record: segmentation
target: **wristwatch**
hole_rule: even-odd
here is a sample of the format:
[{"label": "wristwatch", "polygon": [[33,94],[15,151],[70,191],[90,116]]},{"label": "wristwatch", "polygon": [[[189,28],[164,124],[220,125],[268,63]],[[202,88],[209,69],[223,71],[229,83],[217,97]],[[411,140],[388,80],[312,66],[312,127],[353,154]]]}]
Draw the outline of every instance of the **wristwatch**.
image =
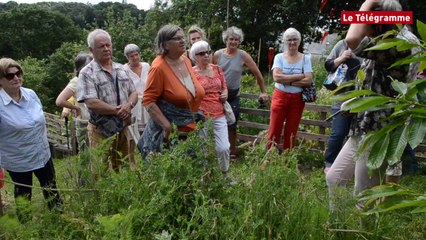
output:
[{"label": "wristwatch", "polygon": [[131,108],[132,110],[135,106],[131,100],[130,103]]}]

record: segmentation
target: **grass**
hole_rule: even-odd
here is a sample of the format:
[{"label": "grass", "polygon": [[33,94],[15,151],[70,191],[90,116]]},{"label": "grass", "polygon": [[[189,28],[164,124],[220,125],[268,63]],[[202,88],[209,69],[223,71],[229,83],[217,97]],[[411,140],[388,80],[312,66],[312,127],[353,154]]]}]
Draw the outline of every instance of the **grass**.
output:
[{"label": "grass", "polygon": [[[384,215],[369,217],[362,228],[360,224],[361,213],[354,207],[356,200],[352,196],[350,186],[339,191],[338,211],[330,213],[328,207],[327,191],[323,174],[321,156],[307,152],[303,147],[281,154],[274,151],[266,152],[263,144],[245,149],[239,161],[231,166],[231,176],[239,183],[235,186],[228,186],[219,169],[212,141],[205,141],[195,136],[191,136],[186,142],[175,142],[175,146],[161,155],[152,155],[147,163],[143,164],[140,158],[137,171],[132,171],[126,167],[119,173],[103,170],[99,172],[95,181],[85,162],[87,155],[62,159],[55,159],[59,189],[75,189],[71,191],[60,191],[65,202],[63,214],[50,212],[46,209],[40,189],[33,189],[34,196],[31,206],[32,218],[29,222],[22,225],[16,219],[13,199],[11,197],[13,186],[8,182],[2,192],[11,204],[6,210],[6,214],[0,220],[0,239],[388,239],[424,239],[426,235],[424,214],[415,215],[400,211]],[[402,180],[404,185],[425,191],[426,181],[425,176],[410,176]],[[102,148],[91,151],[91,156],[98,156],[103,151]],[[100,164],[99,169],[105,169]]]}]

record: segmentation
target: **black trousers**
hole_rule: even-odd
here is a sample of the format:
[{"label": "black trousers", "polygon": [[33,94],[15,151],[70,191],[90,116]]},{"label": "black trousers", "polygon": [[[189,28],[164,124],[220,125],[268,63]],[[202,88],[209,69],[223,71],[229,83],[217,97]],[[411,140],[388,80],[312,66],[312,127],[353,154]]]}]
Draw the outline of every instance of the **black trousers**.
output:
[{"label": "black trousers", "polygon": [[[57,189],[56,180],[54,166],[51,157],[48,162],[42,168],[31,171],[25,172],[18,172],[8,171],[9,174],[13,182],[27,185],[32,186],[33,172],[41,184],[39,185],[42,187]],[[44,197],[47,201],[49,209],[52,209],[53,207],[62,205],[62,200],[57,190],[48,190],[44,189],[43,192]],[[32,194],[32,188],[30,187],[15,185],[14,188],[14,194],[15,200],[19,197],[23,197],[30,201]]]}]

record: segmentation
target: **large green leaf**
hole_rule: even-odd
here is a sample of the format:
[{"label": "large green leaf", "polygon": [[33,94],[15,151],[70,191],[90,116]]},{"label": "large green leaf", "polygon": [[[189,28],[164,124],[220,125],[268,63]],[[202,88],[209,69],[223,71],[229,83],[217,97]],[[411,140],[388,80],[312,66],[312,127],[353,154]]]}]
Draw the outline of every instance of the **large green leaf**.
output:
[{"label": "large green leaf", "polygon": [[394,90],[395,90],[399,93],[402,94],[406,94],[408,89],[408,88],[407,84],[396,80],[393,80],[391,83],[392,86]]},{"label": "large green leaf", "polygon": [[379,130],[377,131],[367,133],[365,138],[362,139],[360,145],[359,152],[364,152],[367,148],[372,146],[378,141],[386,135],[387,135],[396,128],[406,123],[405,122],[405,121],[400,119],[385,126]]},{"label": "large green leaf", "polygon": [[401,44],[401,43],[403,40],[396,38],[390,38],[392,39],[388,39],[380,40],[375,46],[365,49],[365,51],[376,50],[384,50],[389,49],[398,45]]},{"label": "large green leaf", "polygon": [[377,169],[381,167],[385,158],[390,139],[390,135],[386,134],[384,137],[379,139],[373,146],[368,157],[367,167],[370,169]]},{"label": "large green leaf", "polygon": [[353,80],[346,82],[342,84],[334,90],[330,92],[332,94],[330,95],[335,95],[341,91],[341,90],[346,88],[349,87],[353,86],[357,83]]},{"label": "large green leaf", "polygon": [[384,96],[370,96],[368,97],[358,98],[353,100],[349,102],[341,108],[342,110],[346,111],[350,111],[351,113],[355,113],[367,110],[370,108],[375,107],[382,105],[390,100],[391,98]]},{"label": "large green leaf", "polygon": [[397,45],[397,51],[400,51],[398,52],[409,50],[413,48],[418,47],[418,44],[414,43],[411,43],[407,41],[401,41],[399,45]]},{"label": "large green leaf", "polygon": [[391,138],[390,143],[389,143],[387,152],[386,157],[387,160],[389,165],[393,165],[400,161],[404,150],[408,142],[408,127],[409,125],[407,123],[395,129],[395,131],[391,134]]},{"label": "large green leaf", "polygon": [[419,35],[424,42],[426,42],[426,24],[422,22],[419,20],[416,21],[417,28]]},{"label": "large green leaf", "polygon": [[418,66],[418,71],[421,72],[425,69],[426,69],[426,61],[421,61],[419,67]]},{"label": "large green leaf", "polygon": [[355,97],[364,96],[374,95],[378,95],[378,94],[370,90],[361,90],[357,91],[350,91],[340,94],[332,96],[330,99],[334,101],[342,101],[350,99]]},{"label": "large green leaf", "polygon": [[426,108],[416,107],[415,107],[409,111],[413,114],[416,114],[416,116],[424,118],[426,118]]},{"label": "large green leaf", "polygon": [[[413,56],[411,55],[399,60],[392,64],[389,68],[392,68],[396,66],[404,65],[416,62],[419,62],[426,61],[426,56]],[[420,54],[416,54],[414,55],[418,55]]]},{"label": "large green leaf", "polygon": [[357,200],[361,201],[376,200],[380,198],[392,196],[419,196],[420,194],[408,189],[405,189],[398,185],[394,184],[382,184],[384,185],[379,185],[366,190],[361,193],[359,199]]},{"label": "large green leaf", "polygon": [[424,199],[389,199],[385,201],[384,201],[379,204],[374,208],[364,213],[365,214],[369,215],[370,214],[377,213],[381,213],[388,212],[400,209],[412,207],[426,207],[426,200]]},{"label": "large green leaf", "polygon": [[377,111],[389,109],[394,109],[397,105],[398,107],[397,103],[391,102],[390,103],[386,103],[382,105],[370,108],[369,110],[368,108],[368,111],[373,112],[373,111]]},{"label": "large green leaf", "polygon": [[417,147],[419,144],[423,142],[426,132],[426,119],[413,119],[410,124],[409,127],[409,129],[408,142],[413,149]]}]

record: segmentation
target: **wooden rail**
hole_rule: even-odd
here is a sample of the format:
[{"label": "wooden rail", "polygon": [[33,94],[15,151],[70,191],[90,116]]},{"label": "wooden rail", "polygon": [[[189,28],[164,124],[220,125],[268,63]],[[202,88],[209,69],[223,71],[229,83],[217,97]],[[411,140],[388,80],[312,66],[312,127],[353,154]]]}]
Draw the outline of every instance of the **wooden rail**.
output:
[{"label": "wooden rail", "polygon": [[[308,141],[313,142],[309,146],[312,150],[319,151],[324,151],[328,140],[331,126],[331,122],[325,121],[327,117],[331,114],[331,106],[311,104],[305,104],[305,111],[313,112],[317,114],[319,119],[312,119],[302,118],[300,124],[298,133],[299,143]],[[76,131],[74,125],[69,122],[67,130],[64,119],[60,119],[59,116],[49,113],[45,113],[48,135],[48,139],[54,153],[54,156],[62,153],[71,154],[77,154],[77,144],[75,140]],[[254,129],[259,133],[254,135],[239,133],[237,135],[238,139],[243,142],[252,142],[259,143],[265,138],[265,134],[269,128],[269,123],[270,111],[266,109],[243,108],[243,107],[239,110],[242,115],[242,120],[238,122],[239,126]],[[417,158],[421,161],[426,162],[426,144],[424,141],[423,144],[419,145],[415,150]],[[258,96],[254,94],[241,93],[241,98],[248,99],[257,100]],[[263,123],[252,121],[247,121],[247,116],[259,116],[263,118]]]},{"label": "wooden rail", "polygon": [[[297,136],[298,136],[299,142],[310,141],[318,143],[317,148],[311,150],[324,151],[329,137],[328,133],[331,129],[331,122],[326,121],[326,118],[332,113],[331,106],[311,104],[306,103],[304,111],[315,112],[319,114],[319,120],[317,120],[302,118],[300,124]],[[243,120],[238,122],[239,126],[260,130],[260,134],[254,135],[238,133],[237,136],[240,141],[245,142],[251,142],[260,143],[265,137],[265,133],[269,128],[269,123],[270,111],[266,109],[262,109],[246,108],[242,107],[240,111]],[[415,149],[416,157],[419,161],[426,162],[426,143],[425,141]],[[246,121],[244,115],[259,116],[263,117],[266,123],[262,123]],[[248,99],[257,100],[258,96],[259,95],[243,93],[239,96],[243,99]]]}]

